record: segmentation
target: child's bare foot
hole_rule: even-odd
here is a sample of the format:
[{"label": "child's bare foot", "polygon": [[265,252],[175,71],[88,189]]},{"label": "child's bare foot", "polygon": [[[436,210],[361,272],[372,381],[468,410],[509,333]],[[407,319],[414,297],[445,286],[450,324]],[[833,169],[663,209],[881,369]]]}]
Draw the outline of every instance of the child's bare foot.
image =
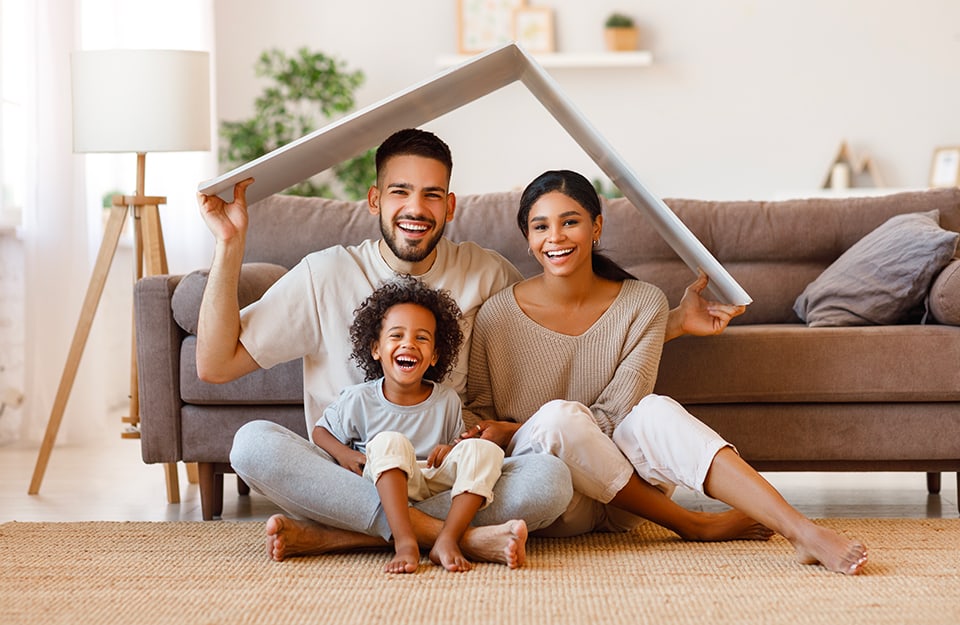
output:
[{"label": "child's bare foot", "polygon": [[457,572],[463,572],[471,570],[473,568],[470,562],[463,554],[455,540],[441,536],[436,541],[429,553],[430,560],[435,564],[442,566],[448,571]]},{"label": "child's bare foot", "polygon": [[461,546],[465,554],[475,561],[491,562],[504,564],[512,569],[521,567],[526,562],[525,545],[528,535],[527,526],[523,520],[512,520],[499,525],[475,527],[467,530],[461,541]]},{"label": "child's bare foot", "polygon": [[418,569],[420,558],[420,553],[419,548],[415,540],[411,542],[395,543],[395,555],[393,559],[384,566],[384,572],[396,574],[404,574],[413,573]]},{"label": "child's bare foot", "polygon": [[693,541],[764,540],[770,539],[774,532],[736,509],[732,509],[718,513],[697,513],[697,519],[694,526],[683,532],[675,530],[684,540]]},{"label": "child's bare foot", "polygon": [[387,545],[381,539],[327,527],[311,521],[292,519],[281,514],[275,514],[266,521],[266,547],[268,557],[279,562],[288,557],[304,555],[313,555],[360,548],[373,548]]},{"label": "child's bare foot", "polygon": [[832,571],[850,575],[859,574],[868,560],[867,548],[858,540],[848,539],[827,528],[811,523],[803,529],[796,538],[790,541],[795,547],[799,560],[805,564],[820,564]]}]

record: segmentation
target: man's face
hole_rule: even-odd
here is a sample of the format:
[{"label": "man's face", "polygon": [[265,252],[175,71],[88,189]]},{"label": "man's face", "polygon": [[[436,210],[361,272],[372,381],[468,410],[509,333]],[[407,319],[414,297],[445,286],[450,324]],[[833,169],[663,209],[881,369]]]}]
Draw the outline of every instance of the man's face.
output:
[{"label": "man's face", "polygon": [[[368,200],[371,213],[379,216],[382,238],[397,262],[386,261],[395,269],[416,275],[429,268],[432,263],[434,250],[444,231],[445,223],[452,219],[455,206],[455,197],[447,191],[449,172],[441,162],[428,158],[410,155],[401,155],[389,159],[380,173],[377,186],[370,189]],[[417,263],[424,263],[424,267],[418,267]]]}]

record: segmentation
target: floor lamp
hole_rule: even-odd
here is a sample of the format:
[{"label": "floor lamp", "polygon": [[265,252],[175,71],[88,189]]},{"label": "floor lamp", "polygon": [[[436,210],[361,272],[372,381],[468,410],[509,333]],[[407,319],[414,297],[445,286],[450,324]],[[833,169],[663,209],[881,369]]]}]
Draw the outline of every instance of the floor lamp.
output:
[{"label": "floor lamp", "polygon": [[[74,52],[72,56],[73,140],[74,153],[135,153],[137,157],[137,176],[135,196],[114,196],[110,213],[41,446],[28,493],[38,494],[106,280],[128,213],[134,220],[134,279],[168,272],[158,207],[167,202],[164,197],[146,196],[144,190],[146,153],[161,151],[206,151],[210,149],[210,105],[209,54],[205,52],[173,50],[99,50]],[[124,437],[139,437],[139,408],[135,337],[133,332],[130,385],[130,415],[124,418],[128,425]],[[166,465],[167,498],[170,503],[180,502],[176,464]]]}]

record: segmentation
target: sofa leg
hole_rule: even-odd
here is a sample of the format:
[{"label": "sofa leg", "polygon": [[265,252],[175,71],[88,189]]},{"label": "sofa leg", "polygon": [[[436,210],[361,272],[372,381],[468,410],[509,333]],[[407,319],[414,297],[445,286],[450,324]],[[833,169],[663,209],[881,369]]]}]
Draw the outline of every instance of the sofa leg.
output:
[{"label": "sofa leg", "polygon": [[222,513],[223,501],[223,472],[218,472],[216,463],[199,462],[198,467],[198,474],[201,500],[202,520],[211,520]]},{"label": "sofa leg", "polygon": [[243,481],[244,480],[237,475],[237,486],[238,494],[242,496],[249,495],[250,491],[250,487],[247,483]]},{"label": "sofa leg", "polygon": [[939,494],[941,489],[941,474],[938,472],[928,472],[926,475],[928,493],[934,495]]}]

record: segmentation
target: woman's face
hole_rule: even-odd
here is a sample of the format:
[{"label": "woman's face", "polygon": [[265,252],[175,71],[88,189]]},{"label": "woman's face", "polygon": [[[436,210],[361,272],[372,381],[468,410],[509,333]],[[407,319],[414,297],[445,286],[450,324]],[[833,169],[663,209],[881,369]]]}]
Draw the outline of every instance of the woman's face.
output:
[{"label": "woman's face", "polygon": [[602,216],[598,216],[595,222],[589,212],[573,199],[557,190],[543,195],[532,205],[528,217],[528,244],[533,254],[543,268],[545,273],[561,275],[568,274],[586,267],[592,271],[592,256],[593,242],[599,239],[602,226]]}]

